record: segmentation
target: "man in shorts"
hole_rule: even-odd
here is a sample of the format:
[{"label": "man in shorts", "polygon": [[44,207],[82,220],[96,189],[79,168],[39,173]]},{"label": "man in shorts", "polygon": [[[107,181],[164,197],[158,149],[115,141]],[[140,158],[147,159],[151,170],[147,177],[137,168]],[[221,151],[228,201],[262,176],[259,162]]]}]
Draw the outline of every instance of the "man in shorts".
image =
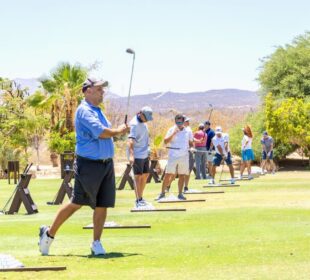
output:
[{"label": "man in shorts", "polygon": [[175,116],[175,125],[169,129],[164,139],[164,143],[169,145],[169,149],[168,160],[166,168],[166,173],[162,184],[162,188],[161,192],[157,198],[159,200],[165,197],[165,190],[170,184],[177,171],[178,177],[178,200],[186,200],[183,194],[183,188],[185,179],[185,175],[189,175],[189,148],[193,145],[192,136],[190,132],[185,128],[184,123],[185,119],[183,115],[179,114]]},{"label": "man in shorts", "polygon": [[137,208],[147,206],[148,204],[143,198],[143,194],[149,174],[149,157],[148,153],[149,141],[149,133],[148,128],[146,123],[153,120],[152,111],[151,107],[145,106],[140,111],[129,123],[130,128],[130,132],[128,136],[128,146],[129,160],[130,164],[133,168],[134,176],[135,174],[136,192],[136,196],[135,207]]},{"label": "man in shorts", "polygon": [[114,153],[113,137],[117,135],[121,135],[129,131],[126,123],[113,130],[110,123],[102,112],[99,106],[102,102],[106,87],[108,86],[108,82],[92,78],[88,78],[83,84],[82,90],[84,94],[85,98],[78,107],[75,116],[76,140],[76,161],[74,166],[75,178],[75,182],[72,197],[70,202],[60,208],[55,218],[50,227],[41,225],[40,230],[39,249],[42,255],[48,255],[50,246],[59,228],[70,216],[84,205],[88,205],[94,210],[93,217],[93,241],[91,245],[91,252],[95,255],[104,255],[105,251],[100,240],[107,213],[107,208],[115,206],[115,179],[113,159]]},{"label": "man in shorts", "polygon": [[231,177],[230,182],[231,184],[235,184],[234,174],[234,170],[232,164],[231,155],[229,147],[229,135],[222,132],[222,127],[218,126],[215,131],[215,137],[213,137],[212,142],[216,152],[213,158],[212,169],[212,174],[211,172],[212,179],[210,179],[209,184],[215,184],[215,181],[216,167],[220,166],[223,159],[225,161],[229,168],[230,173]]},{"label": "man in shorts", "polygon": [[272,172],[273,175],[275,172],[275,165],[273,159],[273,148],[274,142],[272,137],[268,135],[267,131],[265,131],[264,133],[263,131],[263,136],[261,140],[262,148],[262,158],[261,171],[262,175],[265,174],[264,170],[266,170],[267,160],[269,160]]}]

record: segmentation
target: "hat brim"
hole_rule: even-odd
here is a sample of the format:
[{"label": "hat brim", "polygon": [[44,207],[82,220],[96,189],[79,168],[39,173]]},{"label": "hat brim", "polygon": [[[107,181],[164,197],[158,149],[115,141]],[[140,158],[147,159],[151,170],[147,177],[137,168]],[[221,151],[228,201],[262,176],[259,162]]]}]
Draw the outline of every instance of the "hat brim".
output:
[{"label": "hat brim", "polygon": [[93,86],[102,86],[107,87],[109,85],[108,81],[102,81],[104,80],[100,81],[99,81],[93,84]]},{"label": "hat brim", "polygon": [[223,133],[218,131],[214,133],[217,135],[217,134],[221,134]]}]

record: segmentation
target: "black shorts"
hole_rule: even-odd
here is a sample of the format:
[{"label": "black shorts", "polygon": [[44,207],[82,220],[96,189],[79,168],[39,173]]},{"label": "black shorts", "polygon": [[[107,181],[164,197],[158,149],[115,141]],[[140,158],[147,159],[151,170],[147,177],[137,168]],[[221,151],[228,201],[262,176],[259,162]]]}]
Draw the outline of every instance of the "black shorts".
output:
[{"label": "black shorts", "polygon": [[149,158],[144,158],[146,159],[135,159],[134,162],[133,167],[133,171],[135,175],[141,175],[147,173],[149,173]]},{"label": "black shorts", "polygon": [[115,187],[115,177],[113,160],[111,159],[104,161],[92,160],[78,156],[74,165],[75,176],[75,180],[71,202],[80,205],[87,205],[93,208],[98,207],[114,207],[115,203],[116,190]]}]

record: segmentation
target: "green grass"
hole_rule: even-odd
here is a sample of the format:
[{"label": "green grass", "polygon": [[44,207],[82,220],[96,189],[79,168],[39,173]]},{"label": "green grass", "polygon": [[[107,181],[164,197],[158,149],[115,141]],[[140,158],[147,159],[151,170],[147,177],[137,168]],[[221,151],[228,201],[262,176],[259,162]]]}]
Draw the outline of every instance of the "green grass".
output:
[{"label": "green grass", "polygon": [[[39,255],[37,246],[38,228],[41,224],[50,224],[59,206],[47,206],[46,201],[52,200],[60,185],[61,180],[31,180],[30,185],[31,194],[39,209],[39,213],[34,215],[26,215],[23,206],[17,215],[0,215],[0,253],[11,254],[28,266],[67,266],[67,270],[62,272],[48,272],[0,273],[0,279],[184,279],[310,279],[310,172],[281,172],[273,176],[269,175],[250,181],[241,182],[241,188],[226,188],[224,194],[201,195],[190,195],[191,198],[206,198],[206,202],[163,205],[158,207],[187,207],[187,212],[130,213],[135,194],[129,190],[117,191],[117,207],[110,210],[108,220],[123,224],[150,224],[152,229],[105,230],[102,239],[108,254],[103,258],[92,258],[89,254],[89,247],[92,237],[92,230],[82,230],[83,225],[91,224],[92,210],[84,207],[66,222],[57,234],[57,238],[51,248],[51,256],[44,257]],[[13,185],[8,186],[3,179],[0,183],[0,206],[3,206],[14,189]],[[151,200],[158,194],[160,185],[152,183],[147,186],[146,198]],[[191,187],[201,189],[205,182],[191,179]],[[177,190],[175,181],[171,190]]]}]

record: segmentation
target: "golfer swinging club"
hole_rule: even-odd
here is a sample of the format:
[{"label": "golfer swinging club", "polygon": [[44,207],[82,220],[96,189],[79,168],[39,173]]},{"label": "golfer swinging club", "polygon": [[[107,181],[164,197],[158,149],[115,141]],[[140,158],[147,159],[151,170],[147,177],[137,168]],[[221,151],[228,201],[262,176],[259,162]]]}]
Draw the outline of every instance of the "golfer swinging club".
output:
[{"label": "golfer swinging club", "polygon": [[212,138],[212,143],[215,148],[216,153],[213,159],[212,172],[211,176],[213,177],[210,180],[209,184],[215,184],[215,180],[214,180],[216,172],[216,167],[220,165],[223,159],[225,161],[229,168],[229,169],[231,176],[230,182],[231,184],[235,184],[234,174],[234,170],[232,164],[231,155],[229,147],[229,138],[228,134],[223,134],[221,126],[217,126],[215,132],[215,137]]},{"label": "golfer swinging club", "polygon": [[148,155],[149,137],[149,133],[148,128],[146,123],[153,120],[152,111],[151,107],[145,106],[140,111],[129,123],[130,128],[130,132],[128,136],[128,153],[130,165],[132,166],[136,184],[136,199],[135,206],[136,208],[143,207],[149,205],[143,198],[143,194],[149,174],[149,159]]},{"label": "golfer swinging club", "polygon": [[93,241],[91,245],[91,252],[95,255],[102,255],[106,253],[100,241],[104,224],[106,219],[108,207],[114,207],[115,203],[115,179],[113,159],[114,153],[113,136],[124,134],[129,131],[128,125],[124,124],[113,130],[110,123],[99,107],[103,100],[103,96],[108,85],[108,81],[98,80],[89,77],[83,84],[82,90],[84,94],[85,98],[78,107],[75,116],[76,138],[76,161],[74,165],[75,181],[72,198],[70,202],[60,208],[55,218],[50,227],[41,225],[40,230],[39,249],[42,255],[48,255],[50,246],[59,228],[70,216],[84,205],[87,205],[94,209],[93,218]]}]

